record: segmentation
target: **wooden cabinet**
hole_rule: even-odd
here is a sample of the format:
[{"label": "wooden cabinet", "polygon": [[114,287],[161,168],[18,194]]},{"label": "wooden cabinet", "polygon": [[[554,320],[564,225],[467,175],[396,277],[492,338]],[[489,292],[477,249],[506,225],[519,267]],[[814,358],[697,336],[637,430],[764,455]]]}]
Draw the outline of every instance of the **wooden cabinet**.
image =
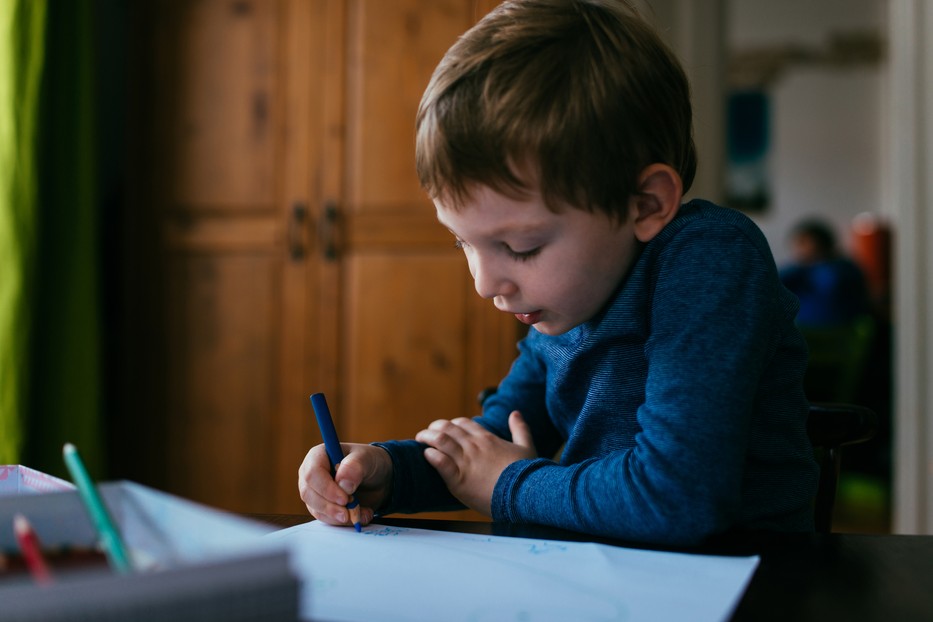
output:
[{"label": "wooden cabinet", "polygon": [[414,115],[433,67],[456,37],[496,3],[473,0],[181,0],[146,4],[135,10],[139,75],[135,81],[133,214],[128,217],[126,288],[136,330],[126,332],[123,406],[138,425],[123,424],[136,446],[117,459],[128,475],[200,502],[240,512],[300,512],[296,470],[308,447],[320,442],[307,396],[326,391],[342,440],[362,442],[409,437],[435,418],[474,415],[476,391],[501,379],[515,355],[518,323],[475,295],[466,265],[418,184],[414,169]]}]

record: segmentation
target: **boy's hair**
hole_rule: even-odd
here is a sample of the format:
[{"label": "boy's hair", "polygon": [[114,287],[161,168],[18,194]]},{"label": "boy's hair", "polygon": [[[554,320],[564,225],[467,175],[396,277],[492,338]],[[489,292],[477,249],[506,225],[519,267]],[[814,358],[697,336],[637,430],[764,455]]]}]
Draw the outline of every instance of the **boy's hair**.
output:
[{"label": "boy's hair", "polygon": [[469,196],[471,186],[482,185],[520,199],[537,182],[547,205],[556,210],[556,200],[590,211],[600,210],[615,218],[625,218],[629,197],[637,191],[637,175],[651,163],[666,163],[680,174],[685,194],[697,170],[689,90],[685,74],[672,52],[630,6],[614,0],[511,0],[500,5],[465,34],[449,50],[436,69],[422,99],[417,116],[416,164],[420,180],[429,195],[460,207]]}]

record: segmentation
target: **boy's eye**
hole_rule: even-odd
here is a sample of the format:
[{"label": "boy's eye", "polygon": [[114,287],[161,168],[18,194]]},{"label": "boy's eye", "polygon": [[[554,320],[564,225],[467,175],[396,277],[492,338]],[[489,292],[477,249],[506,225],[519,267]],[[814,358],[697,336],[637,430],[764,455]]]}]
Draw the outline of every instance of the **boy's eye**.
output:
[{"label": "boy's eye", "polygon": [[[539,254],[541,247],[537,247],[526,251],[515,251],[507,243],[502,243],[502,246],[509,257],[514,260],[521,261],[526,261],[534,257]],[[454,247],[458,250],[463,250],[468,249],[471,245],[459,238],[455,238]]]},{"label": "boy's eye", "polygon": [[540,251],[542,247],[538,247],[525,251],[516,251],[507,245],[505,245],[506,251],[510,258],[519,261],[526,261],[536,256]]}]

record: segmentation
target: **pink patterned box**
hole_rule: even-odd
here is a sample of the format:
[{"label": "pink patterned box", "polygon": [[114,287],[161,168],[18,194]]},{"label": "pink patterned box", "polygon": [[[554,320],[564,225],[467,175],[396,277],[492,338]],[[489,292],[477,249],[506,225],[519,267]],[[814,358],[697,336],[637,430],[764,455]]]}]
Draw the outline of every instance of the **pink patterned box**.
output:
[{"label": "pink patterned box", "polygon": [[57,477],[20,465],[0,465],[0,496],[44,493],[69,490],[75,489],[73,484]]}]

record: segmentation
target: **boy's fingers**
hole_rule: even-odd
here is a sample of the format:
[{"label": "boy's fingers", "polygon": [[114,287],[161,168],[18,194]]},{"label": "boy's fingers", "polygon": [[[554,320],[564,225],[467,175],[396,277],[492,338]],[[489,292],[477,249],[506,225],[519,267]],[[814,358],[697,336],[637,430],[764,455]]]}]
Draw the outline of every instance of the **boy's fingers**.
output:
[{"label": "boy's fingers", "polygon": [[461,417],[451,420],[441,419],[433,421],[425,430],[429,431],[445,433],[455,436],[463,435],[485,431],[485,429],[473,420],[468,418]]},{"label": "boy's fingers", "polygon": [[424,431],[428,432],[452,434],[457,434],[462,432],[462,429],[452,421],[444,419],[432,421]]},{"label": "boy's fingers", "polygon": [[438,473],[445,482],[450,480],[455,474],[456,468],[454,461],[445,453],[432,447],[429,447],[424,450],[424,455],[427,462],[438,471]]},{"label": "boy's fingers", "polygon": [[472,436],[490,433],[470,418],[457,418],[452,420],[435,420],[424,430],[418,433],[415,438],[420,442],[440,447],[448,440],[455,444],[467,441]]},{"label": "boy's fingers", "polygon": [[343,506],[330,502],[312,489],[310,488],[302,491],[301,497],[308,510],[315,518],[331,524],[345,524],[347,519],[346,510]]},{"label": "boy's fingers", "polygon": [[435,450],[443,454],[452,458],[458,457],[462,452],[462,447],[458,439],[462,436],[462,431],[459,433],[455,432],[451,433],[451,428],[457,428],[448,422],[448,426],[441,430],[424,430],[418,433],[415,438],[420,442],[428,445]]},{"label": "boy's fingers", "polygon": [[[315,469],[309,473],[308,484],[306,488],[307,494],[312,498],[315,496],[320,497],[323,501],[335,504],[346,504],[348,497],[347,493],[338,486],[331,477],[330,472],[322,469]],[[302,493],[303,500],[306,495]]]},{"label": "boy's fingers", "polygon": [[346,493],[351,496],[355,491],[358,486],[349,480],[345,479],[341,479],[341,480],[337,482],[338,486]]},{"label": "boy's fingers", "polygon": [[[330,463],[322,447],[318,446],[310,450],[299,470],[299,480],[298,485],[300,497],[310,509],[321,504],[312,502],[315,498],[319,498],[324,502],[339,505],[347,503],[348,497],[347,492],[336,483],[331,475],[330,468]],[[353,479],[349,478],[352,486]]]},{"label": "boy's fingers", "polygon": [[[360,523],[367,524],[373,520],[374,512],[372,506],[361,506],[365,501],[359,498],[358,494],[365,480],[376,479],[376,485],[382,487],[391,472],[391,463],[387,453],[383,450],[367,455],[365,448],[361,452],[358,446],[355,451],[349,446],[345,446],[345,458],[337,468],[336,479],[331,475],[331,465],[323,446],[319,445],[310,450],[299,468],[299,478],[298,485],[300,496],[311,515],[325,523],[336,525],[350,525],[350,517],[346,505],[349,501],[351,493],[361,502]],[[375,502],[380,502],[378,495]]]},{"label": "boy's fingers", "polygon": [[349,519],[348,513],[346,509],[339,506],[335,508],[330,508],[331,512],[329,515],[331,517],[335,524],[341,524],[339,525],[347,524]]},{"label": "boy's fingers", "polygon": [[416,441],[433,446],[445,435],[443,423],[450,423],[448,422],[432,422],[432,424],[427,428],[418,432],[415,436]]},{"label": "boy's fingers", "polygon": [[352,454],[345,457],[344,461],[340,463],[337,467],[334,479],[341,490],[348,495],[354,494],[359,487],[363,479],[363,467]]}]

